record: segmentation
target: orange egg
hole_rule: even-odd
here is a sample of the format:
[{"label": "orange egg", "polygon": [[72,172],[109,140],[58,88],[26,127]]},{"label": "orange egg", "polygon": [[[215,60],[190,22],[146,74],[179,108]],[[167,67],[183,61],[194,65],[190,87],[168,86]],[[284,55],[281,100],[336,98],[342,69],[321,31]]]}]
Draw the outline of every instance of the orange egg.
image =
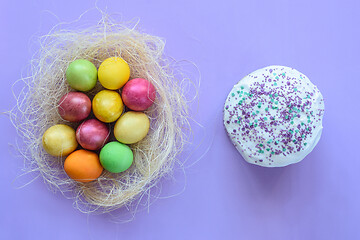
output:
[{"label": "orange egg", "polygon": [[92,181],[96,179],[102,174],[103,168],[100,162],[97,154],[93,152],[85,150],[77,150],[69,155],[65,160],[64,167],[65,171],[69,177],[76,181],[81,182],[88,182]]}]

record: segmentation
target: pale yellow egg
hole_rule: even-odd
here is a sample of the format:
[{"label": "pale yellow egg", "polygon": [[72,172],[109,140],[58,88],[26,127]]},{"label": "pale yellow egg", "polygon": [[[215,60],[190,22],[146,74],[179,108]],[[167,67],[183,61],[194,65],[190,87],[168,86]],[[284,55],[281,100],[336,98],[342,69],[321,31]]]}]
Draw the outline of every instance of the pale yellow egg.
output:
[{"label": "pale yellow egg", "polygon": [[77,148],[78,144],[76,140],[75,131],[74,129],[69,126],[63,124],[59,124],[53,126],[46,130],[42,138],[42,141],[44,149],[51,155],[56,156],[65,156],[69,154],[75,150]]},{"label": "pale yellow egg", "polygon": [[114,134],[116,139],[120,142],[127,144],[132,144],[141,141],[147,134],[149,130],[150,124],[149,119],[145,113],[139,112],[129,111],[124,114],[119,118],[114,127]]}]

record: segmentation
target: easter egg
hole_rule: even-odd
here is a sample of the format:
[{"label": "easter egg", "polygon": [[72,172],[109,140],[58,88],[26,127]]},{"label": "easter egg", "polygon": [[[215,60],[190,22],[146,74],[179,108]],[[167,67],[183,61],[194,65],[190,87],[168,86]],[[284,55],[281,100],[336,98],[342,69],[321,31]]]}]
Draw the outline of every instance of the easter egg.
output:
[{"label": "easter egg", "polygon": [[88,182],[92,181],[96,179],[102,174],[103,168],[100,163],[98,155],[96,153],[81,149],[83,150],[78,150],[70,154],[65,160],[64,165],[64,169],[68,176],[74,180],[80,182]]},{"label": "easter egg", "polygon": [[42,143],[45,150],[45,151],[54,156],[65,156],[69,154],[75,150],[77,148],[78,144],[76,140],[75,134],[75,130],[69,126],[63,124],[59,124],[51,127],[44,132],[42,139]]},{"label": "easter egg", "polygon": [[69,92],[62,97],[59,102],[58,111],[60,115],[63,119],[71,122],[75,122],[83,120],[88,117],[91,111],[91,101],[87,95],[83,93],[79,92]]},{"label": "easter egg", "polygon": [[155,87],[148,80],[140,78],[129,80],[122,90],[122,98],[123,100],[125,105],[132,110],[137,111],[143,111],[150,107],[154,102],[155,101],[156,93]]},{"label": "easter egg", "polygon": [[148,119],[147,115],[141,112],[128,111],[119,118],[116,123],[114,127],[114,134],[116,139],[120,142],[127,144],[132,144],[137,142],[143,139],[147,134],[149,130],[150,124],[149,117]]},{"label": "easter egg", "polygon": [[133,154],[129,146],[125,145],[116,141],[115,141],[108,143],[101,149],[99,157],[100,157],[100,161],[103,167],[108,171],[114,173],[119,173],[127,170],[131,165],[133,161]]},{"label": "easter egg", "polygon": [[99,149],[108,141],[110,133],[109,129],[106,124],[105,124],[101,122],[96,119],[90,119],[85,121],[77,128],[76,133],[76,138],[79,144],[84,148],[90,150],[97,150]]},{"label": "easter egg", "polygon": [[100,121],[108,123],[113,122],[119,118],[123,111],[124,106],[120,96],[117,92],[108,90],[103,90],[99,92],[98,92],[93,99],[92,104],[93,111],[95,115]]},{"label": "easter egg", "polygon": [[94,64],[87,60],[83,59],[78,59],[70,63],[66,71],[66,79],[70,86],[74,89],[81,91],[88,91],[94,88],[96,84],[97,80],[97,70]]},{"label": "easter egg", "polygon": [[99,67],[98,72],[98,78],[103,87],[111,90],[115,90],[121,88],[128,80],[130,76],[130,70],[129,66],[126,61],[119,57],[112,57],[103,61]]}]

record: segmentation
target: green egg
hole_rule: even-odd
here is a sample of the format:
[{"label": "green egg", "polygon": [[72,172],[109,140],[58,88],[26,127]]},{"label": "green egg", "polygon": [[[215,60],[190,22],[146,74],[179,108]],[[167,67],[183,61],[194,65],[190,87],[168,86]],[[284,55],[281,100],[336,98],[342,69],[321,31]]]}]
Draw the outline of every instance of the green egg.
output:
[{"label": "green egg", "polygon": [[97,70],[94,64],[87,60],[83,59],[78,59],[69,64],[69,65],[66,71],[66,79],[69,84],[73,89],[81,91],[88,91],[94,88],[96,84],[97,80]]},{"label": "green egg", "polygon": [[133,153],[129,146],[126,145],[116,141],[115,141],[108,143],[101,149],[99,157],[100,159],[101,165],[108,171],[114,173],[119,173],[127,170],[131,165],[133,161]]}]

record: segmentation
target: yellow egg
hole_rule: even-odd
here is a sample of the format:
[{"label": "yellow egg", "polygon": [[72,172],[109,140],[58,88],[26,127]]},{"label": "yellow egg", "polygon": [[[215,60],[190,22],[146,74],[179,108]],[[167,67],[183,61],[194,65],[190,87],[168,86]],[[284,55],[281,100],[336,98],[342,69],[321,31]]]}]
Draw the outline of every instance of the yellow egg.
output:
[{"label": "yellow egg", "polygon": [[120,142],[127,144],[132,144],[137,142],[143,139],[147,134],[149,130],[150,124],[149,119],[145,113],[139,112],[129,111],[119,118],[114,127],[114,134],[116,139]]},{"label": "yellow egg", "polygon": [[65,156],[69,154],[75,150],[77,148],[78,144],[76,140],[75,131],[74,129],[69,126],[63,124],[59,124],[53,126],[46,130],[42,138],[42,141],[44,149],[50,154],[54,156]]},{"label": "yellow egg", "polygon": [[117,120],[120,116],[122,114],[124,106],[121,98],[119,94],[115,91],[105,90],[101,90],[103,91],[98,92],[93,99],[92,104],[93,111],[96,117],[97,118],[101,121],[107,123],[113,122]]},{"label": "yellow egg", "polygon": [[119,57],[112,57],[103,61],[99,67],[98,72],[98,79],[101,84],[105,88],[112,90],[120,89],[129,80],[130,74],[130,70],[129,66],[126,61]]}]

